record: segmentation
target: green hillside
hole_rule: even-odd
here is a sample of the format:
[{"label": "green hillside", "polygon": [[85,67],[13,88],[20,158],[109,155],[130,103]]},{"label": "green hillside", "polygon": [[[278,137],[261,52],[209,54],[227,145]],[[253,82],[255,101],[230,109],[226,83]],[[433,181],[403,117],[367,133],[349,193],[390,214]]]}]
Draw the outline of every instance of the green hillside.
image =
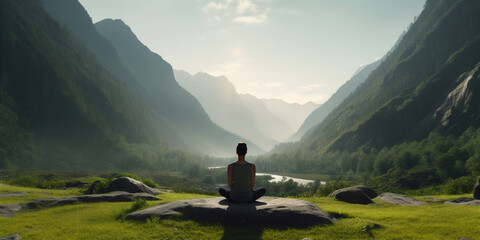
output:
[{"label": "green hillside", "polygon": [[127,169],[171,170],[187,172],[194,169],[192,176],[199,173],[199,164],[215,160],[209,157],[202,157],[181,151],[173,150],[164,143],[169,141],[168,135],[159,135],[156,130],[160,122],[153,122],[150,106],[129,84],[117,78],[110,72],[104,69],[95,56],[66,28],[61,26],[45,12],[41,3],[35,0],[18,1],[6,0],[1,2],[1,39],[0,110],[0,168],[5,169],[91,170],[100,171]]},{"label": "green hillside", "polygon": [[[480,24],[480,16],[476,13],[480,8],[479,1],[427,1],[425,9],[408,31],[399,45],[380,65],[370,76],[365,83],[335,110],[306,140],[304,145],[304,149],[337,150],[355,150],[362,146],[370,146],[377,147],[390,146],[409,140],[418,140],[426,137],[434,129],[446,134],[453,133],[458,136],[471,125],[479,126],[480,122],[455,120],[457,123],[446,126],[439,126],[439,121],[434,116],[437,108],[444,102],[447,95],[458,85],[457,78],[466,72],[472,71],[480,60],[479,50]],[[480,112],[469,109],[471,120],[478,119]],[[478,92],[473,86],[469,87],[473,91]],[[473,102],[469,105],[477,105]]]},{"label": "green hillside", "polygon": [[329,114],[327,118],[297,144],[285,144],[278,148],[285,150],[257,160],[263,171],[275,171],[320,172],[336,174],[348,172],[366,176],[376,176],[389,173],[391,176],[412,178],[424,184],[438,183],[450,177],[454,178],[469,174],[478,174],[480,165],[478,141],[480,121],[480,14],[480,1],[460,0],[458,1],[427,1],[422,13],[405,34],[397,46],[370,75],[362,85]]},{"label": "green hillside", "polygon": [[1,16],[2,31],[1,100],[2,117],[1,140],[2,166],[13,164],[30,167],[37,159],[43,159],[41,165],[47,164],[53,167],[72,167],[76,164],[92,164],[103,167],[116,157],[112,147],[123,139],[123,141],[150,144],[158,144],[160,140],[149,130],[151,123],[146,119],[146,107],[135,100],[122,84],[100,66],[97,61],[85,48],[82,44],[74,39],[69,31],[63,29],[45,13],[38,1],[2,1]]}]

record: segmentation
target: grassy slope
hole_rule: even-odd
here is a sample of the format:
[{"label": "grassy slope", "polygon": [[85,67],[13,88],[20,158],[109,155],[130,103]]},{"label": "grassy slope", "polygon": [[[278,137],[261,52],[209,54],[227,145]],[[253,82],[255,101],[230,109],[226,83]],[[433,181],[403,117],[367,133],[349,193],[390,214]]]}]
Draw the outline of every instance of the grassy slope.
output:
[{"label": "grassy slope", "polygon": [[[378,239],[457,239],[464,237],[471,239],[479,239],[480,233],[480,207],[466,206],[456,206],[434,203],[421,207],[410,207],[389,205],[378,201],[376,206],[368,206],[343,203],[329,198],[308,198],[307,200],[317,204],[323,211],[340,213],[350,216],[331,226],[320,226],[303,229],[279,229],[263,228],[256,226],[243,226],[227,227],[217,224],[208,224],[191,221],[175,220],[162,220],[143,223],[128,221],[123,222],[115,219],[124,209],[130,207],[133,203],[100,203],[80,204],[51,208],[38,211],[20,213],[12,218],[0,218],[0,236],[5,236],[17,233],[24,239],[222,239],[300,239],[304,238],[319,239],[370,239],[374,237]],[[0,204],[28,201],[37,198],[72,195],[79,194],[78,190],[51,190],[6,186],[0,186],[0,193],[29,191],[25,198],[0,197]],[[149,202],[150,206],[182,199],[209,197],[204,195],[176,193],[167,193],[160,195],[163,200]],[[442,200],[458,198],[462,196],[445,195],[420,197],[425,202],[433,196]],[[362,226],[374,223],[380,224],[382,228],[369,231],[362,230]]]}]

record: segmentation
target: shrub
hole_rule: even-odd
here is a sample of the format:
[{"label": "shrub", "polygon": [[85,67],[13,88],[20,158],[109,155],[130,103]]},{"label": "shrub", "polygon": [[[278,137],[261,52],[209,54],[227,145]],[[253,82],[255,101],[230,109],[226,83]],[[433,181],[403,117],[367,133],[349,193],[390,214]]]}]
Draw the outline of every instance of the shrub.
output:
[{"label": "shrub", "polygon": [[147,179],[142,180],[143,183],[150,187],[154,188],[158,188],[159,186],[158,184],[154,182],[155,181],[149,178]]},{"label": "shrub", "polygon": [[67,182],[67,181],[63,180],[59,180],[49,175],[39,176],[34,176],[28,175],[30,176],[23,176],[12,179],[8,181],[8,184],[17,186],[30,187],[46,189],[60,189],[65,187]]},{"label": "shrub", "polygon": [[125,209],[115,218],[118,220],[124,221],[125,220],[127,215],[130,213],[146,208],[148,205],[147,201],[143,199],[135,199],[131,207],[127,209]]},{"label": "shrub", "polygon": [[455,194],[472,193],[476,180],[473,176],[465,176],[455,179],[449,179],[445,185],[444,186],[444,192],[447,194]]},{"label": "shrub", "polygon": [[94,194],[105,193],[107,189],[112,181],[111,179],[105,179],[103,180],[98,180],[92,183],[88,188],[83,191],[86,194]]},{"label": "shrub", "polygon": [[320,185],[317,189],[316,195],[319,196],[328,196],[328,195],[336,190],[347,187],[353,186],[353,183],[348,181],[331,181],[324,185]]}]

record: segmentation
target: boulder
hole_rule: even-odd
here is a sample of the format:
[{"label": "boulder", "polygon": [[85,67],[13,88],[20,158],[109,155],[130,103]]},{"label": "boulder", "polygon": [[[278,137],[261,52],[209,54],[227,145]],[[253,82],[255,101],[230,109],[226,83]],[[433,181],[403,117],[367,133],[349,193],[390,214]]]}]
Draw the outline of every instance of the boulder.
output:
[{"label": "boulder", "polygon": [[379,199],[387,203],[396,205],[415,206],[420,206],[425,205],[427,204],[416,199],[409,197],[405,195],[393,193],[385,192],[387,193],[383,193],[376,198]]},{"label": "boulder", "polygon": [[[369,197],[362,189],[362,187],[355,186],[353,187],[339,189],[331,193],[331,194],[328,196],[344,202],[358,204],[369,204],[374,202]],[[359,186],[362,186],[366,188],[366,187],[362,185]]]},{"label": "boulder", "polygon": [[224,197],[218,197],[214,198],[207,198],[184,200],[163,204],[143,210],[128,214],[126,219],[143,221],[154,216],[165,218],[175,216],[180,216],[187,219],[200,220],[214,222],[218,222],[223,224],[234,223],[265,225],[276,227],[294,226],[303,227],[321,224],[330,224],[336,221],[330,214],[322,211],[315,205],[307,201],[295,199],[291,199],[270,197],[264,197],[253,203],[249,203],[237,204],[229,202]]},{"label": "boulder", "polygon": [[480,206],[480,200],[479,200],[472,198],[459,198],[457,199],[452,200],[448,201],[445,201],[444,204],[459,205],[477,206]]},{"label": "boulder", "polygon": [[152,188],[137,180],[127,177],[121,177],[112,181],[106,191],[109,192],[117,191],[121,191],[133,193],[137,193],[141,192],[148,193],[153,195],[157,195],[160,194],[160,190],[156,189],[157,188]]},{"label": "boulder", "polygon": [[358,185],[354,186],[354,187],[359,189],[363,191],[370,199],[372,199],[378,196],[377,192],[374,190],[364,185]]},{"label": "boulder", "polygon": [[14,234],[6,237],[0,237],[0,240],[19,240],[21,239],[19,235],[18,234]]},{"label": "boulder", "polygon": [[475,186],[474,189],[473,197],[476,199],[480,199],[480,177],[479,177]]}]

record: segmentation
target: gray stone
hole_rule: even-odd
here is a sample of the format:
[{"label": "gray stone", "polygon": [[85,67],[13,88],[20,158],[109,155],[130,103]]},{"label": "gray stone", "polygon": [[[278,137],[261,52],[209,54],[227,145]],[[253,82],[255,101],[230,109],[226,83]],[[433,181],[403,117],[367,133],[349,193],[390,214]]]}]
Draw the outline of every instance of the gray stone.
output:
[{"label": "gray stone", "polygon": [[15,213],[15,212],[19,211],[22,207],[22,204],[8,204],[6,205],[0,205],[0,217],[13,217]]},{"label": "gray stone", "polygon": [[4,237],[0,237],[0,240],[19,240],[21,239],[19,235],[17,234],[15,234],[10,236]]},{"label": "gray stone", "polygon": [[445,201],[444,204],[461,205],[476,206],[480,206],[480,200],[479,200],[472,198],[459,198],[457,199],[452,200],[448,201]]},{"label": "gray stone", "polygon": [[393,193],[385,192],[387,193],[383,193],[376,198],[379,199],[387,203],[396,205],[415,206],[420,206],[425,205],[427,204],[423,202],[413,198],[406,196],[407,195]]},{"label": "gray stone", "polygon": [[13,192],[15,193],[10,193],[0,194],[0,197],[22,197],[28,192]]},{"label": "gray stone", "polygon": [[89,195],[71,196],[67,197],[47,198],[35,200],[31,202],[25,203],[14,204],[4,205],[0,205],[0,216],[5,217],[12,217],[15,213],[19,211],[23,208],[30,209],[36,209],[41,208],[58,206],[72,204],[80,202],[127,202],[132,201],[136,199],[155,200],[161,200],[161,199],[153,195],[146,193],[139,193],[117,192],[107,194]]},{"label": "gray stone", "polygon": [[328,196],[344,202],[358,204],[369,204],[373,203],[373,202],[364,191],[360,188],[356,186],[352,187],[339,189],[331,193],[331,194]]},{"label": "gray stone", "polygon": [[480,177],[479,177],[475,186],[474,189],[473,197],[476,199],[480,199]]},{"label": "gray stone", "polygon": [[377,192],[374,190],[364,185],[357,185],[353,187],[356,188],[357,188],[361,190],[371,199],[372,199],[378,196]]},{"label": "gray stone", "polygon": [[125,202],[134,201],[135,199],[156,200],[161,200],[159,198],[147,193],[139,193],[117,192],[105,194],[85,195],[75,196],[52,198],[48,198],[36,200],[25,204],[28,209],[34,209],[44,207],[50,207],[64,205],[73,204],[79,202]]},{"label": "gray stone", "polygon": [[121,191],[133,193],[145,192],[153,195],[157,195],[161,193],[160,190],[156,189],[157,188],[152,188],[137,180],[131,178],[125,177],[121,177],[112,181],[106,191],[109,192],[117,191]]},{"label": "gray stone", "polygon": [[222,197],[207,198],[184,200],[163,204],[129,214],[126,219],[143,221],[154,216],[165,218],[175,216],[180,216],[187,219],[201,220],[219,222],[223,224],[234,223],[240,223],[259,224],[271,226],[309,226],[319,224],[330,224],[336,221],[330,214],[322,211],[315,205],[307,201],[295,199],[264,197],[253,203],[236,204],[229,202]]}]

